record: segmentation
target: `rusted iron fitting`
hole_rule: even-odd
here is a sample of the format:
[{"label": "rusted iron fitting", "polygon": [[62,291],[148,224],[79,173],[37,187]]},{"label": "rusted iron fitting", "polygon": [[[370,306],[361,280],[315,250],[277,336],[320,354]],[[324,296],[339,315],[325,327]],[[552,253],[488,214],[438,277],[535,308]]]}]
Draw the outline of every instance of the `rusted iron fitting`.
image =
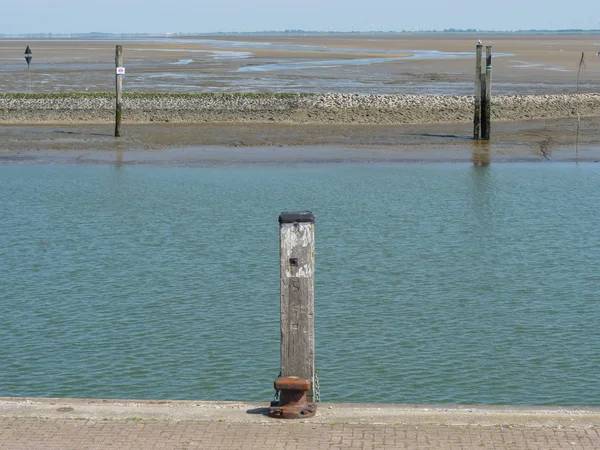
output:
[{"label": "rusted iron fitting", "polygon": [[270,417],[277,418],[292,419],[312,417],[316,414],[316,403],[307,403],[307,393],[310,389],[310,381],[296,376],[289,376],[276,379],[273,386],[280,392],[279,402],[272,402],[268,414]]}]

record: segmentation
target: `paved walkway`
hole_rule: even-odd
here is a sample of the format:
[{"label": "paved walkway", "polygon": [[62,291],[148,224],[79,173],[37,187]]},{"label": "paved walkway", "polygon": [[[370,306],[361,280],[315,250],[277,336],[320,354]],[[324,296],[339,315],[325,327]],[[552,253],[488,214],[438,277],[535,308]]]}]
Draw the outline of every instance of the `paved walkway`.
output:
[{"label": "paved walkway", "polygon": [[538,408],[383,405],[356,405],[320,404],[317,418],[301,420],[275,420],[265,416],[265,405],[240,403],[103,401],[98,400],[16,399],[0,398],[0,449],[9,449],[283,449],[288,450],[319,449],[600,449],[600,409],[594,408]]}]

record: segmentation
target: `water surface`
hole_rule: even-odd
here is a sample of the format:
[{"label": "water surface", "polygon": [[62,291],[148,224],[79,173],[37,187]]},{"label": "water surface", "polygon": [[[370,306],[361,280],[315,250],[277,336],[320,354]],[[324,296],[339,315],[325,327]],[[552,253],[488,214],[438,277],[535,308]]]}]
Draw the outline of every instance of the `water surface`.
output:
[{"label": "water surface", "polygon": [[552,405],[600,405],[597,376],[600,370],[600,310],[597,306],[599,277],[595,263],[600,247],[599,213],[596,203],[600,166],[592,164],[498,164],[487,167],[458,164],[329,164],[195,168],[139,166],[0,165],[0,252],[2,323],[0,327],[0,396],[89,397],[269,401],[279,368],[279,308],[278,215],[283,210],[310,209],[316,216],[316,325],[317,365],[323,400],[341,402],[460,403]]}]

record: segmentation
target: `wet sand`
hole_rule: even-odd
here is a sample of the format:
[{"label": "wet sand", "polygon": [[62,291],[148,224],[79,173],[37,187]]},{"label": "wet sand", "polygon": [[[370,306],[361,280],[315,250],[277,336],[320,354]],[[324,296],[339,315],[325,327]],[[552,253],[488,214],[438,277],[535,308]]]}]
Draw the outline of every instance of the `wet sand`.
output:
[{"label": "wet sand", "polygon": [[[0,39],[0,60],[5,70],[0,85],[2,92],[27,92],[27,70],[21,54],[27,44],[33,49],[32,92],[112,92],[114,88],[114,45],[124,44],[126,69],[125,92],[313,92],[306,105],[256,104],[244,105],[189,102],[125,103],[123,138],[113,139],[114,102],[110,96],[96,103],[24,102],[8,105],[3,99],[0,113],[0,153],[2,162],[37,161],[114,162],[118,153],[121,163],[196,164],[328,162],[343,161],[442,161],[585,160],[599,160],[600,96],[596,94],[575,95],[578,63],[583,51],[587,61],[580,74],[579,89],[582,93],[600,92],[600,59],[594,56],[599,49],[598,36],[570,34],[458,34],[329,35],[298,36],[250,35],[125,39]],[[492,143],[473,142],[471,125],[475,42],[479,39],[494,47],[493,78]],[[392,57],[398,60],[361,65],[329,65],[331,61]],[[252,71],[255,67],[288,64],[284,70]],[[581,117],[578,147],[576,141],[578,111]],[[301,66],[323,62],[323,66]]]},{"label": "wet sand", "polygon": [[[0,80],[0,92],[28,92],[27,67],[22,56],[25,46],[30,45],[33,52],[31,71],[33,92],[112,92],[114,88],[114,53],[116,44],[123,44],[126,69],[125,91],[148,92],[320,92],[470,95],[473,91],[475,45],[478,39],[493,47],[493,93],[511,95],[575,93],[578,65],[582,51],[586,56],[586,64],[580,75],[580,92],[597,92],[600,85],[600,59],[594,55],[600,50],[598,35],[558,33],[546,34],[468,34],[422,34],[398,33],[367,35],[249,35],[105,39],[0,39],[0,61],[3,65],[3,76]],[[397,60],[361,65],[345,65],[333,64],[303,66],[300,64],[340,60],[348,62],[368,58],[403,58]],[[254,67],[290,63],[299,65],[294,68],[256,72],[246,71]]]},{"label": "wet sand", "polygon": [[132,164],[195,165],[203,166],[241,164],[279,164],[357,162],[441,162],[470,161],[484,165],[490,162],[525,161],[599,161],[600,157],[597,134],[600,127],[600,118],[586,118],[580,122],[579,143],[576,147],[577,120],[549,120],[499,123],[492,126],[492,142],[473,141],[471,124],[399,125],[368,125],[310,124],[306,125],[276,124],[174,124],[130,125],[122,127],[122,138],[113,138],[114,127],[108,125],[56,125],[0,126],[0,163],[9,164],[15,163]]}]

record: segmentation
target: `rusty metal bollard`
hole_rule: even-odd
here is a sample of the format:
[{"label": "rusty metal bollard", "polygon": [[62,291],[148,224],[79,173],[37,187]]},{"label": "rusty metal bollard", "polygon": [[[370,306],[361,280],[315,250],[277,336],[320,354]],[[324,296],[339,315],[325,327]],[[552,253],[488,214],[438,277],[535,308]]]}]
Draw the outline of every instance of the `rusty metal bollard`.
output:
[{"label": "rusty metal bollard", "polygon": [[296,376],[280,377],[273,383],[276,390],[280,391],[280,397],[279,404],[271,404],[268,414],[270,417],[277,418],[292,419],[312,417],[316,414],[316,403],[307,403],[307,393],[310,389],[310,381]]}]

